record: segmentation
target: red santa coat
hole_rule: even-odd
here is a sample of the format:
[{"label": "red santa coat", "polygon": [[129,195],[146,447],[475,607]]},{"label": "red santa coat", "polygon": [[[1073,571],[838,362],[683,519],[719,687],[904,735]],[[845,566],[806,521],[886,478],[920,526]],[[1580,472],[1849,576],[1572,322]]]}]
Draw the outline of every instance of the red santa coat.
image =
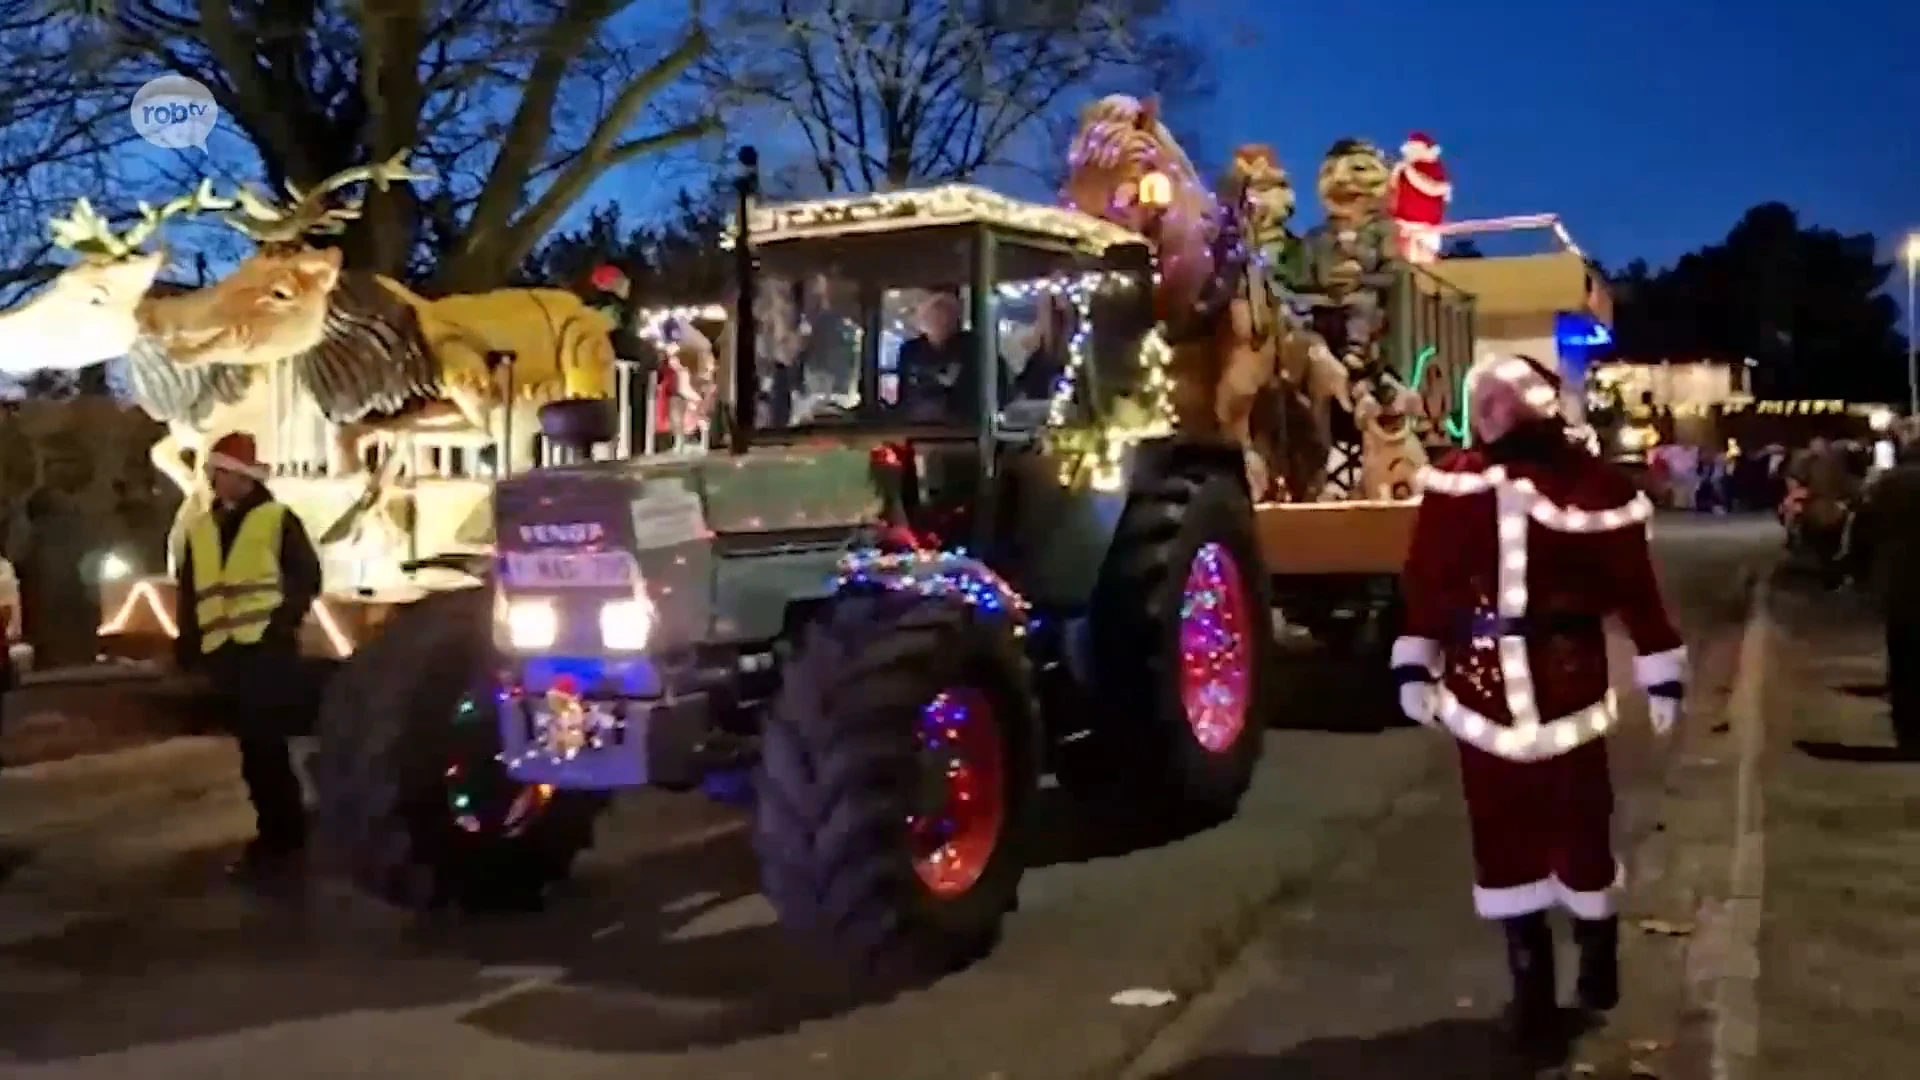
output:
[{"label": "red santa coat", "polygon": [[1551,464],[1496,465],[1479,451],[1463,451],[1419,475],[1423,497],[1403,578],[1407,634],[1395,643],[1394,665],[1421,665],[1438,674],[1435,719],[1458,739],[1476,863],[1475,904],[1482,917],[1501,919],[1562,906],[1581,919],[1609,917],[1623,876],[1611,849],[1612,794],[1604,741],[1619,716],[1608,672],[1603,618],[1618,616],[1636,647],[1635,679],[1643,689],[1684,680],[1685,650],[1662,602],[1645,535],[1652,506],[1622,471],[1572,447]]},{"label": "red santa coat", "polygon": [[1409,161],[1398,163],[1392,171],[1390,190],[1390,216],[1399,221],[1435,227],[1443,222],[1452,191],[1446,166],[1438,160],[1426,162]]},{"label": "red santa coat", "polygon": [[1428,141],[1415,137],[1402,151],[1410,156],[1397,164],[1391,173],[1388,204],[1389,214],[1396,222],[1403,258],[1415,263],[1430,263],[1438,258],[1440,241],[1439,230],[1453,193],[1447,168],[1438,157],[1439,150]]}]

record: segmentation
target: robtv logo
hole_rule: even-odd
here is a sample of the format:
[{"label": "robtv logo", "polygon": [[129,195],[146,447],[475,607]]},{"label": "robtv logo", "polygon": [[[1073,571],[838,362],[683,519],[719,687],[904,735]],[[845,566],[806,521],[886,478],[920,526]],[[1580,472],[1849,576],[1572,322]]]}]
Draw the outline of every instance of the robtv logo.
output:
[{"label": "robtv logo", "polygon": [[217,122],[218,108],[208,87],[193,79],[176,75],[167,75],[148,81],[136,94],[129,112],[135,132],[151,144],[168,149],[200,148],[204,152],[206,142]]}]

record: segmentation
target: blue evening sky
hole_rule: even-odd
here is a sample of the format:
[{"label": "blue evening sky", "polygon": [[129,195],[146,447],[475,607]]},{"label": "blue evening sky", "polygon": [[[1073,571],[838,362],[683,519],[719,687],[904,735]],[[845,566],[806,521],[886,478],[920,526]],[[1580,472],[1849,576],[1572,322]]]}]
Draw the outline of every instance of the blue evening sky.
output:
[{"label": "blue evening sky", "polygon": [[[1920,3],[1915,0],[1829,0],[1817,6],[1772,0],[1617,0],[1604,4],[1523,0],[1376,0],[1354,4],[1276,0],[1177,0],[1214,49],[1217,96],[1208,106],[1170,114],[1176,135],[1209,173],[1241,142],[1273,144],[1301,188],[1303,224],[1316,219],[1310,180],[1327,146],[1342,135],[1366,136],[1391,152],[1415,129],[1440,140],[1456,186],[1455,219],[1546,212],[1561,214],[1577,242],[1613,269],[1640,255],[1659,265],[1723,235],[1747,206],[1774,198],[1795,206],[1808,223],[1878,234],[1889,259],[1906,231],[1920,229]],[[697,174],[638,161],[603,178],[565,221],[576,225],[594,204],[617,199],[643,218]],[[245,174],[254,166],[223,123],[210,164]],[[772,132],[740,131],[741,136],[778,143]]]},{"label": "blue evening sky", "polygon": [[1428,130],[1443,146],[1456,188],[1453,216],[1465,218],[1537,212],[1560,213],[1579,242],[1612,268],[1640,255],[1658,264],[1723,235],[1746,207],[1771,198],[1788,202],[1808,221],[1850,232],[1876,232],[1890,256],[1903,232],[1920,228],[1920,5],[1909,0],[1827,0],[1819,5],[1770,0],[1613,0],[1607,4],[1519,0],[1376,0],[1372,4],[1292,3],[1281,0],[1190,0],[1220,37],[1219,95],[1200,129],[1198,153],[1214,162],[1238,142],[1269,142],[1299,180],[1311,174],[1328,144],[1344,134],[1368,136],[1391,150],[1412,130]]}]

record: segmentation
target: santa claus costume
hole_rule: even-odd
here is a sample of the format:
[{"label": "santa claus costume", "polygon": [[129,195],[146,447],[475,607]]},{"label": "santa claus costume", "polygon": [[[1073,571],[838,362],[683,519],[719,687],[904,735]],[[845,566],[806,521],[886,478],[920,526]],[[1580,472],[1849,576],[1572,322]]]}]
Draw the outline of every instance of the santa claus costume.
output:
[{"label": "santa claus costume", "polygon": [[1402,258],[1412,263],[1431,263],[1439,257],[1440,235],[1438,231],[1452,196],[1452,188],[1446,167],[1441,161],[1441,147],[1427,134],[1416,132],[1401,146],[1401,159],[1390,176],[1389,213],[1396,223]]},{"label": "santa claus costume", "polygon": [[1664,734],[1677,718],[1686,678],[1686,650],[1665,609],[1649,555],[1646,526],[1652,507],[1627,476],[1570,438],[1561,416],[1558,380],[1548,367],[1526,357],[1492,357],[1477,363],[1468,375],[1469,406],[1478,446],[1458,452],[1418,476],[1423,495],[1404,576],[1405,630],[1391,654],[1402,707],[1416,722],[1443,727],[1458,740],[1475,867],[1474,904],[1481,917],[1503,924],[1513,985],[1512,1034],[1529,1045],[1553,1037],[1559,1013],[1548,912],[1558,906],[1569,913],[1580,952],[1578,1000],[1589,1009],[1610,1009],[1618,999],[1616,898],[1624,877],[1611,844],[1612,793],[1605,740],[1619,717],[1609,678],[1603,618],[1618,616],[1636,649],[1635,682],[1649,694],[1653,726]]}]

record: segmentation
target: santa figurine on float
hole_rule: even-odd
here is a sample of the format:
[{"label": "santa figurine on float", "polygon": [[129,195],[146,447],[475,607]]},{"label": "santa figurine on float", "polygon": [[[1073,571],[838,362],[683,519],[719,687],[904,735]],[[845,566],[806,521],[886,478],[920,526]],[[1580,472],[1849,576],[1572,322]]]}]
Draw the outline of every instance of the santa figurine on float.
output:
[{"label": "santa figurine on float", "polygon": [[1419,473],[1422,500],[1404,573],[1405,634],[1395,642],[1391,659],[1402,708],[1414,721],[1442,727],[1457,739],[1471,826],[1477,913],[1504,926],[1513,991],[1509,1031],[1524,1048],[1549,1049],[1559,1034],[1550,909],[1566,909],[1580,952],[1577,996],[1585,1009],[1609,1010],[1619,999],[1616,905],[1624,874],[1610,843],[1613,797],[1605,742],[1620,716],[1609,678],[1604,618],[1617,616],[1635,647],[1635,681],[1648,695],[1652,726],[1663,735],[1678,719],[1687,673],[1686,652],[1662,600],[1648,548],[1649,501],[1626,475],[1568,436],[1557,375],[1530,357],[1494,356],[1477,362],[1467,376],[1474,445]]},{"label": "santa figurine on float", "polygon": [[1427,134],[1416,132],[1401,146],[1401,161],[1394,166],[1390,178],[1388,212],[1396,222],[1402,257],[1408,262],[1425,264],[1437,261],[1440,249],[1440,227],[1453,194],[1446,166],[1441,161],[1441,147]]}]

